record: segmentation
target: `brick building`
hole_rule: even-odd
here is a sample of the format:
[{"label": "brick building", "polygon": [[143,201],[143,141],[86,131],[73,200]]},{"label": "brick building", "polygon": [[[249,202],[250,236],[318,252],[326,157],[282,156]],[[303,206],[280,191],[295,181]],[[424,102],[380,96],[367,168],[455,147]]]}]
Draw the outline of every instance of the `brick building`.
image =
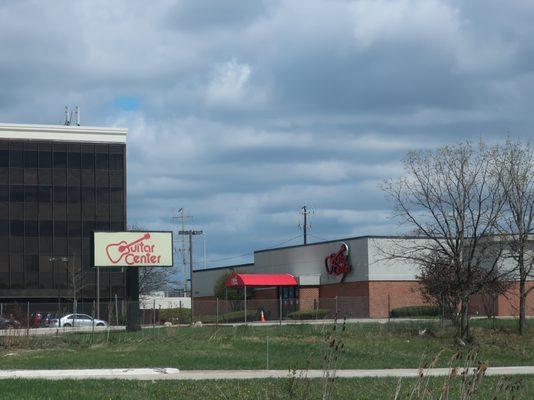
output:
[{"label": "brick building", "polygon": [[[193,271],[194,302],[209,308],[210,301],[214,299],[214,285],[219,277],[233,271],[237,273],[248,273],[269,274],[288,273],[294,275],[298,282],[298,287],[266,287],[251,289],[252,304],[264,306],[270,303],[276,315],[275,304],[280,299],[286,310],[335,309],[343,316],[380,318],[388,316],[388,310],[401,307],[425,304],[417,277],[418,269],[416,265],[401,261],[387,259],[384,251],[393,246],[400,240],[425,240],[418,238],[406,238],[382,236],[364,236],[317,243],[254,251],[254,263]],[[496,315],[516,315],[518,302],[517,289],[513,288],[506,296],[500,296],[496,299],[480,297],[473,298],[471,309],[472,314],[486,315],[495,311]],[[534,296],[530,296],[527,306],[527,313],[534,316]],[[343,262],[350,264],[350,270],[344,275]],[[527,284],[534,286],[534,281]]]}]

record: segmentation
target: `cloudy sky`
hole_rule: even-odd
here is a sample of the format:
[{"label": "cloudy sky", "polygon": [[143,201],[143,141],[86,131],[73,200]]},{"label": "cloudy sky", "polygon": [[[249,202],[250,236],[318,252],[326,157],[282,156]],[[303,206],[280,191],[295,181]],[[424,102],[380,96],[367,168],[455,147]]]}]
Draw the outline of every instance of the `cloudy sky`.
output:
[{"label": "cloudy sky", "polygon": [[[219,0],[163,1],[1,1],[0,5],[0,122],[56,124],[63,121],[63,105],[81,105],[82,124],[128,127],[128,222],[165,230],[173,226],[172,217],[181,206],[194,217],[189,226],[205,230],[208,266],[250,262],[253,250],[303,241],[299,234],[299,209],[304,203],[316,212],[311,217],[311,241],[360,235],[398,233],[399,228],[388,219],[391,209],[377,185],[385,178],[401,174],[400,161],[408,149],[425,148],[469,138],[496,141],[507,135],[527,138],[534,133],[534,4],[530,1],[345,1],[297,0],[285,1]],[[203,240],[197,239],[198,258],[202,258]]]}]

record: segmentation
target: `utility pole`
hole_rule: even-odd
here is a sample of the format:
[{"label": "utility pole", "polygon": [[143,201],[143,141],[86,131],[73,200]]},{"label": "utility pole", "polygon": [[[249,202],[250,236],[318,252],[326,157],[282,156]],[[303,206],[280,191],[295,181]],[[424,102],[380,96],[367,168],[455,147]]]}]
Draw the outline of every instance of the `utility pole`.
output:
[{"label": "utility pole", "polygon": [[192,239],[193,235],[202,235],[204,231],[200,230],[180,230],[178,235],[188,235],[189,241],[189,263],[190,285],[191,309],[191,322],[193,322],[194,310],[194,304],[193,297],[194,299],[193,276],[193,243]]},{"label": "utility pole", "polygon": [[308,244],[307,243],[307,228],[312,226],[308,226],[307,217],[309,214],[313,214],[313,210],[311,211],[308,210],[306,205],[305,205],[300,209],[303,211],[299,212],[303,215],[303,226],[302,224],[303,233],[304,245]]},{"label": "utility pole", "polygon": [[[187,289],[187,274],[186,270],[187,266],[186,260],[185,237],[184,235],[180,235],[180,247],[179,251],[181,255],[182,260],[181,283],[182,288],[185,292]],[[183,207],[178,210],[178,214],[175,218],[179,220],[180,228],[181,231],[185,231],[185,219],[192,219],[192,216],[188,216],[184,214],[184,210]]]}]

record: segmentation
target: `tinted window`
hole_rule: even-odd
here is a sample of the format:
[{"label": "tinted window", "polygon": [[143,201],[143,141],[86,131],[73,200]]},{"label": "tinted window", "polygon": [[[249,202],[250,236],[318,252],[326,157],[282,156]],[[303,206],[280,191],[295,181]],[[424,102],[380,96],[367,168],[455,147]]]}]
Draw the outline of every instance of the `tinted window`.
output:
[{"label": "tinted window", "polygon": [[97,188],[97,202],[100,203],[109,203],[109,189],[105,188]]},{"label": "tinted window", "polygon": [[0,150],[0,167],[8,167],[9,165],[9,151],[7,150]]},{"label": "tinted window", "polygon": [[110,157],[110,164],[109,169],[112,170],[121,170],[123,167],[123,155],[121,154],[111,154]]},{"label": "tinted window", "polygon": [[68,226],[69,237],[81,237],[81,225],[82,225],[80,221],[69,221]]},{"label": "tinted window", "polygon": [[80,188],[78,187],[69,187],[68,190],[68,202],[71,203],[76,204],[80,203]]},{"label": "tinted window", "polygon": [[31,272],[38,272],[38,256],[33,255],[31,256],[25,256],[24,259],[24,267],[26,271]]},{"label": "tinted window", "polygon": [[40,151],[39,154],[39,167],[42,168],[51,168],[52,166],[52,153],[49,151]]},{"label": "tinted window", "polygon": [[67,164],[67,153],[65,152],[55,152],[53,153],[54,161],[54,167],[57,168],[65,168]]},{"label": "tinted window", "polygon": [[23,202],[24,200],[24,187],[22,186],[11,186],[10,189],[10,200],[13,202]]},{"label": "tinted window", "polygon": [[12,167],[24,167],[23,152],[22,150],[11,150],[9,151],[10,157],[10,163]]},{"label": "tinted window", "polygon": [[108,169],[108,154],[104,154],[98,153],[96,155],[96,168],[99,169]]},{"label": "tinted window", "polygon": [[28,220],[30,221],[25,221],[25,235],[28,236],[37,236],[38,234],[38,221],[34,220]]},{"label": "tinted window", "polygon": [[80,168],[81,157],[80,153],[69,153],[68,156],[68,164],[69,168],[78,169]]},{"label": "tinted window", "polygon": [[24,166],[27,168],[37,168],[38,164],[38,152],[36,151],[26,151],[24,154]]},{"label": "tinted window", "polygon": [[111,188],[110,191],[110,203],[113,204],[120,204],[122,200],[122,190],[118,188]]},{"label": "tinted window", "polygon": [[54,236],[59,237],[66,237],[67,235],[67,226],[66,221],[54,221]]},{"label": "tinted window", "polygon": [[52,187],[50,186],[42,186],[38,188],[39,194],[39,202],[42,203],[48,203],[52,201]]},{"label": "tinted window", "polygon": [[24,201],[27,202],[38,202],[38,187],[36,186],[25,186],[25,196]]},{"label": "tinted window", "polygon": [[66,201],[66,188],[62,186],[57,186],[53,188],[54,192],[54,202],[57,203],[65,203]]},{"label": "tinted window", "polygon": [[82,194],[82,199],[84,203],[93,203],[95,199],[94,187],[83,187],[81,188]]},{"label": "tinted window", "polygon": [[0,220],[0,236],[8,236],[9,234],[9,220]]},{"label": "tinted window", "polygon": [[24,234],[24,222],[21,220],[12,220],[10,224],[11,226],[11,235],[16,236],[23,236]]},{"label": "tinted window", "polygon": [[94,153],[82,153],[81,156],[81,165],[83,169],[93,169],[94,167]]},{"label": "tinted window", "polygon": [[0,185],[0,201],[3,202],[9,201],[9,186],[5,185]]},{"label": "tinted window", "polygon": [[39,221],[39,228],[40,234],[41,236],[50,237],[53,235],[53,225],[52,221],[49,220]]}]

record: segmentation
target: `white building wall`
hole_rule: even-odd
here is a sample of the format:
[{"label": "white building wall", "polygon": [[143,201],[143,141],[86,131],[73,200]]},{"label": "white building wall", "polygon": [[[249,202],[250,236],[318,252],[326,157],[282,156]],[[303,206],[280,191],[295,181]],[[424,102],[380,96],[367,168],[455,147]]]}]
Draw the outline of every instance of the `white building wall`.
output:
[{"label": "white building wall", "polygon": [[311,275],[320,275],[320,284],[339,283],[340,276],[331,276],[326,273],[325,264],[325,258],[331,254],[337,252],[344,241],[349,247],[349,256],[352,267],[352,271],[345,277],[345,282],[358,281],[366,280],[368,271],[367,252],[367,238],[359,238],[349,240],[315,244],[255,252],[254,257],[254,273],[289,273],[297,277]]},{"label": "white building wall", "polygon": [[127,129],[123,128],[103,127],[51,125],[19,124],[0,124],[0,138],[30,140],[48,140],[89,142],[114,143],[126,143]]},{"label": "white building wall", "polygon": [[406,241],[420,240],[424,239],[377,238],[369,238],[368,245],[368,253],[369,261],[368,272],[369,270],[368,279],[371,281],[380,281],[395,280],[412,281],[417,280],[416,277],[419,272],[419,267],[413,263],[396,259],[396,260],[387,259],[387,255],[393,253],[398,246],[404,246],[411,245]]}]

